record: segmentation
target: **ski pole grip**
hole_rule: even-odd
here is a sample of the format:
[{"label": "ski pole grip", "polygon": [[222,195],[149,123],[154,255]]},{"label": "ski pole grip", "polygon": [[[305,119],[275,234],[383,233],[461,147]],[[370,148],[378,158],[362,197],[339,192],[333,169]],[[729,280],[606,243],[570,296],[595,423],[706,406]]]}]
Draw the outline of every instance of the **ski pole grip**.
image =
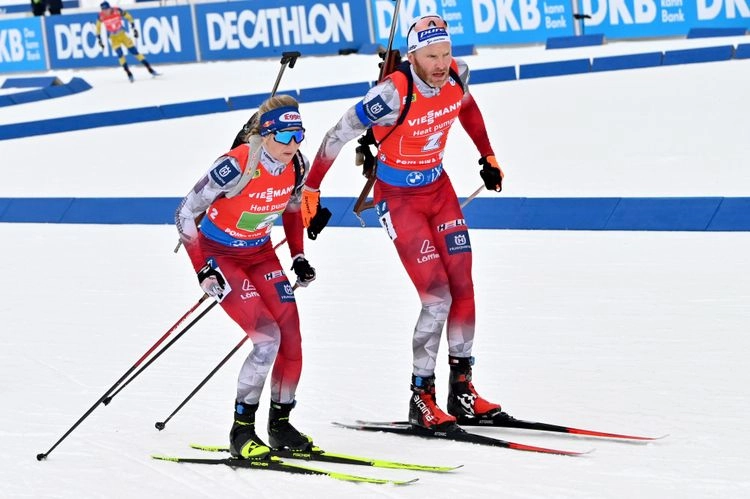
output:
[{"label": "ski pole grip", "polygon": [[297,58],[301,57],[301,53],[298,51],[286,51],[282,53],[281,64],[288,64],[289,68],[294,68],[295,63]]}]

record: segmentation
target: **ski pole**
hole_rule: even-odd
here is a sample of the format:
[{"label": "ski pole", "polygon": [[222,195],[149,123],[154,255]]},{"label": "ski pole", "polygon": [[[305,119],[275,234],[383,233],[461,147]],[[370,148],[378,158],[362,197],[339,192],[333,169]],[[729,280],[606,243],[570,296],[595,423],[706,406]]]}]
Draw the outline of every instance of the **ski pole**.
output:
[{"label": "ski pole", "polygon": [[189,315],[199,307],[201,303],[207,299],[208,295],[204,294],[195,305],[194,305],[153,345],[118,380],[79,418],[47,452],[37,454],[36,458],[39,461],[43,460],[85,420],[104,400],[115,389],[169,336]]},{"label": "ski pole", "polygon": [[155,427],[160,431],[164,429],[167,423],[213,376],[236,352],[248,339],[249,337],[245,335],[241,341],[223,358],[220,362],[196,387],[178,406],[164,421],[155,423]]},{"label": "ski pole", "polygon": [[[164,429],[167,423],[207,382],[236,352],[245,342],[249,337],[245,336],[227,355],[208,375],[183,401],[164,421],[158,422],[155,423],[155,427],[160,431]],[[296,290],[300,286],[298,282],[293,285],[292,290]],[[283,244],[283,241],[276,246]]]},{"label": "ski pole", "polygon": [[461,203],[460,207],[463,209],[466,206],[474,199],[485,189],[485,185],[483,184],[475,191]]},{"label": "ski pole", "polygon": [[157,359],[178,340],[215,306],[220,302],[214,301],[205,309],[159,351],[131,377],[114,392],[110,395],[105,397],[102,401],[104,405],[108,405],[114,397],[118,394]]}]

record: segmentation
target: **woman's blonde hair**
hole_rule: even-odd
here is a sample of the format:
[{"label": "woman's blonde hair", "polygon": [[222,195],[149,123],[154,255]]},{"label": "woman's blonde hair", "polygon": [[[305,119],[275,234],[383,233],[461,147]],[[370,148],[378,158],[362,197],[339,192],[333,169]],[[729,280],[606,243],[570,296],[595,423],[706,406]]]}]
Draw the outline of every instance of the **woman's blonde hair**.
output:
[{"label": "woman's blonde hair", "polygon": [[263,114],[273,109],[288,106],[299,107],[298,101],[294,97],[284,94],[272,96],[263,102],[256,113],[252,117],[246,128],[250,129],[243,139],[246,143],[252,135],[260,135],[260,128],[259,117]]}]

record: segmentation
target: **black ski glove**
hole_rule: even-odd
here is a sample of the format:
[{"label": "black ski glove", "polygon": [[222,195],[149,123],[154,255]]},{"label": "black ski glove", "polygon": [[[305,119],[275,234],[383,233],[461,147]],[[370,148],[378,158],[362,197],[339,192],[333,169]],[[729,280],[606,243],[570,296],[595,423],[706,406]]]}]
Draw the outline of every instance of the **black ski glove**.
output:
[{"label": "black ski glove", "polygon": [[502,172],[494,155],[482,156],[479,161],[479,163],[483,168],[479,171],[480,175],[484,182],[487,189],[499,192],[502,190]]},{"label": "black ski glove", "polygon": [[98,43],[100,47],[100,48],[104,49],[104,43],[101,38],[97,37]]},{"label": "black ski glove", "polygon": [[297,256],[293,261],[292,269],[293,269],[297,277],[297,282],[300,286],[305,287],[310,283],[316,279],[316,274],[315,270],[309,263],[304,256]]},{"label": "black ski glove", "polygon": [[133,35],[136,40],[139,36],[139,33],[137,29],[137,28],[134,27],[133,30]]},{"label": "black ski glove", "polygon": [[331,217],[332,213],[328,208],[322,208],[319,206],[315,216],[311,219],[309,227],[307,228],[307,232],[308,236],[311,240],[315,240],[319,234],[327,224]]},{"label": "black ski glove", "polygon": [[205,293],[212,297],[220,297],[224,294],[226,283],[224,277],[218,270],[213,268],[207,261],[206,265],[197,272],[197,277],[201,287]]}]

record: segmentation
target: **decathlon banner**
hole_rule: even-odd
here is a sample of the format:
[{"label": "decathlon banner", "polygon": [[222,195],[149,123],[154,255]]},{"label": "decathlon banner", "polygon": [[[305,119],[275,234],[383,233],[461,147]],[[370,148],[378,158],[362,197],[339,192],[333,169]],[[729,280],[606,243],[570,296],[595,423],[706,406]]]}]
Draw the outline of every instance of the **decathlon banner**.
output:
[{"label": "decathlon banner", "polygon": [[[454,45],[502,45],[526,43],[544,43],[548,37],[567,36],[575,35],[571,0],[422,0],[408,0],[401,2],[398,18],[398,25],[394,42],[394,48],[402,48],[406,46],[405,38],[412,21],[419,17],[430,14],[438,14],[448,22],[448,28]],[[376,43],[387,45],[396,4],[390,0],[369,0],[373,15],[374,32]]]},{"label": "decathlon banner", "polygon": [[41,19],[40,17],[8,20],[0,20],[0,73],[19,71],[46,71],[45,49]]},{"label": "decathlon banner", "polygon": [[365,0],[312,1],[308,0],[251,0],[224,3],[198,4],[194,5],[199,48],[202,60],[258,58],[280,55],[283,51],[298,50],[304,55],[336,54],[341,50],[357,49],[364,44],[370,43],[370,34]]},{"label": "decathlon banner", "polygon": [[[197,61],[192,25],[190,6],[178,6],[127,10],[135,19],[135,25],[140,35],[136,43],[139,52],[147,57],[150,62],[160,63],[171,62],[193,62]],[[117,53],[111,48],[103,25],[100,36],[105,43],[104,49],[99,47],[95,29],[99,11],[86,14],[58,15],[46,17],[46,32],[51,68],[56,69],[115,65]],[[127,56],[131,65],[137,62],[132,56]]]},{"label": "decathlon banner", "polygon": [[750,28],[750,0],[744,0],[604,0],[578,0],[580,4],[580,13],[592,16],[584,22],[586,33],[600,33],[611,39],[622,38],[638,38],[686,35],[691,28]]}]

